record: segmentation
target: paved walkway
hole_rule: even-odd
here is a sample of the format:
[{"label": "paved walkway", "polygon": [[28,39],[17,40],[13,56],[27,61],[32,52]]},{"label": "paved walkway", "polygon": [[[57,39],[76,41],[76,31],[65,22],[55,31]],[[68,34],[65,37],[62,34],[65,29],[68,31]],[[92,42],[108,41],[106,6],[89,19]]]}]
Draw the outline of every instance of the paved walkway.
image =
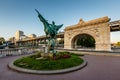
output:
[{"label": "paved walkway", "polygon": [[84,68],[80,70],[74,72],[62,74],[50,75],[39,75],[31,74],[21,73],[14,71],[10,70],[7,66],[8,63],[14,59],[19,58],[17,57],[22,57],[20,56],[15,56],[0,58],[0,80],[120,80],[120,57],[110,56],[99,56],[89,55],[85,55],[84,58],[88,61],[88,65]]}]

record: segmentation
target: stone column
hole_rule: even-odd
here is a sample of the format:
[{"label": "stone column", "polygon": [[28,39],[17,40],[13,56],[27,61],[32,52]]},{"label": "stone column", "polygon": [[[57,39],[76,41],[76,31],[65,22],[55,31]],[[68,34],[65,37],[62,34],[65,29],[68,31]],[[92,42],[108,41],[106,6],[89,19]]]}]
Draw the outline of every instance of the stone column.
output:
[{"label": "stone column", "polygon": [[110,37],[110,28],[108,23],[101,24],[101,27],[98,28],[98,31],[99,35],[100,36],[96,37],[96,50],[103,51],[111,51]]},{"label": "stone column", "polygon": [[64,49],[72,49],[72,41],[71,43],[70,37],[67,32],[67,30],[64,34]]},{"label": "stone column", "polygon": [[96,43],[96,50],[99,51],[111,51],[111,47],[110,43]]}]

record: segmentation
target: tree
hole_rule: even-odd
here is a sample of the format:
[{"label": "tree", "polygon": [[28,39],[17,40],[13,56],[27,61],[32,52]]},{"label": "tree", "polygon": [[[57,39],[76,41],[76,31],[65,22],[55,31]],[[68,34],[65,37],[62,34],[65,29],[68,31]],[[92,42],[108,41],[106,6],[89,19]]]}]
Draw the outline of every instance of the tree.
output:
[{"label": "tree", "polygon": [[2,37],[0,37],[0,44],[1,46],[4,42],[5,44],[5,39]]},{"label": "tree", "polygon": [[11,37],[10,39],[9,37],[9,42],[10,40],[13,44],[15,41],[15,37]]},{"label": "tree", "polygon": [[59,42],[59,44],[64,44],[64,40],[62,38]]},{"label": "tree", "polygon": [[95,42],[94,38],[88,35],[84,34],[82,35],[81,35],[77,42],[77,45],[81,45],[83,47],[95,47]]},{"label": "tree", "polygon": [[115,45],[120,46],[120,42],[116,42],[118,43]]}]

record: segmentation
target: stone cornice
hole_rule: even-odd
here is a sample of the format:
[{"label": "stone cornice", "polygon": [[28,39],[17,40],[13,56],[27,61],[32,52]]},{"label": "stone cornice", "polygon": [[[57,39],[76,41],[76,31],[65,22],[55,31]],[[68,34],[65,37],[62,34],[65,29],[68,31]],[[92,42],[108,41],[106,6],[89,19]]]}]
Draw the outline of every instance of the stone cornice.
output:
[{"label": "stone cornice", "polygon": [[80,20],[78,24],[66,27],[65,30],[65,31],[70,30],[76,29],[82,27],[94,25],[102,23],[105,23],[110,21],[110,17],[109,19],[108,16],[104,16],[106,17],[99,18],[85,22],[81,19]]}]

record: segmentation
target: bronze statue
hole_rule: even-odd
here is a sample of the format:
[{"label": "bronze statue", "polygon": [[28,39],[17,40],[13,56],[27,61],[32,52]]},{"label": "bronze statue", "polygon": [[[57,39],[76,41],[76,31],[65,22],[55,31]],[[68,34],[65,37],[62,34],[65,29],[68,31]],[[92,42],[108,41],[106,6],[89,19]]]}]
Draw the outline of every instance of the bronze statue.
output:
[{"label": "bronze statue", "polygon": [[57,33],[57,32],[63,25],[64,24],[59,25],[55,25],[55,23],[53,20],[51,25],[49,22],[48,24],[47,20],[45,20],[41,14],[40,14],[38,10],[35,9],[35,10],[38,14],[38,16],[41,22],[43,23],[44,27],[44,31],[46,35],[46,37],[49,37],[48,42],[48,52],[56,53],[55,48],[54,50],[55,45],[55,41]]}]

